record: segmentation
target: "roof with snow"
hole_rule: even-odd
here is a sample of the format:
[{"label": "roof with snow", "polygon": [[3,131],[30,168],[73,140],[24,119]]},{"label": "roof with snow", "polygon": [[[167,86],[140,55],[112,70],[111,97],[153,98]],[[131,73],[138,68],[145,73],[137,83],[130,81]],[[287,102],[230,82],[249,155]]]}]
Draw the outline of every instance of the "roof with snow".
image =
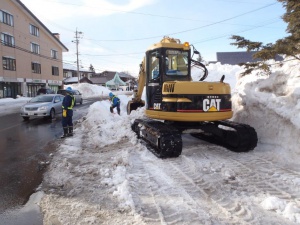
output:
[{"label": "roof with snow", "polygon": [[[222,64],[237,65],[241,63],[254,62],[261,61],[261,59],[253,59],[253,54],[257,53],[257,51],[253,51],[249,52],[217,52],[217,61],[221,63]],[[281,56],[277,55],[275,59],[277,61],[282,61],[283,59]]]}]

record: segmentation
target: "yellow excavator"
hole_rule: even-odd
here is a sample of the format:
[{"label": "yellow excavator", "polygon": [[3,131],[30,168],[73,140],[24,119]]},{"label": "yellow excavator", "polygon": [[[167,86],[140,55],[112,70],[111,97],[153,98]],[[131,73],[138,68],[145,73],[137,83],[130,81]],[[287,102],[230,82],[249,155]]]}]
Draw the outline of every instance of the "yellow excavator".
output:
[{"label": "yellow excavator", "polygon": [[[200,54],[195,48],[187,42],[182,43],[179,39],[165,37],[159,42],[149,47],[141,64],[139,74],[138,87],[135,91],[132,100],[128,102],[127,109],[129,115],[131,111],[144,106],[147,119],[135,119],[132,125],[132,130],[136,133],[138,138],[142,139],[146,143],[148,148],[159,158],[178,157],[182,151],[182,133],[188,133],[197,138],[223,146],[235,152],[246,152],[254,149],[257,144],[257,135],[255,129],[248,125],[235,122],[229,120],[233,115],[231,99],[231,90],[230,85],[224,82],[224,75],[216,82],[207,82],[203,80],[208,76],[208,72],[204,64],[193,59],[194,54]],[[192,67],[200,68],[203,72],[203,75],[199,81],[192,81],[191,72]],[[142,95],[145,87],[145,101],[142,100]]]}]

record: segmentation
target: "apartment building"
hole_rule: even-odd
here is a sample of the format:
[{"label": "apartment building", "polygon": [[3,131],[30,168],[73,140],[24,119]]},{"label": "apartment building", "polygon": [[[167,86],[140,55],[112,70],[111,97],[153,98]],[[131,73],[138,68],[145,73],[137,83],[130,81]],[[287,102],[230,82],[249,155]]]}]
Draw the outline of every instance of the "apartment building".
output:
[{"label": "apartment building", "polygon": [[68,50],[59,39],[59,34],[52,33],[20,0],[0,0],[0,31],[1,37],[0,54],[2,65],[0,68],[0,98],[5,98],[10,97],[14,98],[19,95],[30,97],[36,96],[37,90],[43,86],[48,87],[56,91],[62,85],[63,75],[63,59],[62,54]]}]

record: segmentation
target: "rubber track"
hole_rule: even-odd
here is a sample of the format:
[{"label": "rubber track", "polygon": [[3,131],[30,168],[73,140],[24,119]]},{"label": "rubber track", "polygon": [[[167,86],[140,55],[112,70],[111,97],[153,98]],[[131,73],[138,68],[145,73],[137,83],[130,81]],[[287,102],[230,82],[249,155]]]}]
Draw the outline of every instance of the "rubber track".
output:
[{"label": "rubber track", "polygon": [[182,151],[182,142],[181,133],[175,128],[171,126],[165,124],[159,121],[149,120],[144,120],[136,119],[132,125],[132,129],[136,132],[138,137],[145,141],[147,144],[147,148],[154,153],[157,157],[162,158],[178,157]]},{"label": "rubber track", "polygon": [[232,121],[225,120],[225,121],[212,122],[217,125],[222,125],[226,127],[232,128],[236,131],[231,130],[227,130],[220,128],[218,129],[222,130],[222,134],[223,133],[222,137],[209,133],[201,133],[193,134],[191,135],[195,137],[205,141],[223,146],[234,152],[247,152],[253,150],[257,145],[258,137],[257,139],[257,134],[254,128],[246,124],[237,123]]}]

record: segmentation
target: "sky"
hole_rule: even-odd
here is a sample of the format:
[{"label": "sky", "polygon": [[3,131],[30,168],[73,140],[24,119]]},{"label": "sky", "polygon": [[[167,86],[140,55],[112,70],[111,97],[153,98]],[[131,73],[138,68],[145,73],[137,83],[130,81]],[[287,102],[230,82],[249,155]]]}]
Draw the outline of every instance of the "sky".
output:
[{"label": "sky", "polygon": [[[43,224],[116,224],[120,225],[177,224],[252,224],[256,225],[291,224],[300,224],[300,204],[299,200],[300,174],[299,166],[300,144],[300,89],[299,64],[297,60],[289,60],[282,65],[274,64],[271,69],[272,73],[269,77],[260,71],[241,77],[242,67],[236,66],[215,64],[208,67],[211,80],[219,80],[222,71],[226,71],[231,79],[225,79],[232,87],[232,101],[234,113],[232,120],[255,127],[258,137],[258,145],[254,150],[247,153],[235,153],[218,146],[201,141],[187,135],[183,135],[183,150],[180,157],[172,159],[158,159],[138,140],[130,125],[136,118],[144,118],[144,108],[134,111],[130,115],[126,115],[126,105],[131,98],[121,92],[117,93],[121,100],[121,115],[109,113],[109,100],[100,100],[92,104],[83,118],[77,121],[74,130],[74,136],[63,140],[55,153],[50,155],[48,162],[41,162],[49,165],[42,184],[26,205],[39,206],[44,216]],[[88,84],[75,84],[71,87],[80,90],[84,98],[106,95],[110,91],[104,87]],[[15,111],[15,105],[28,100],[25,96],[14,99],[0,99],[0,105],[5,107],[0,107],[0,114]],[[20,210],[16,220],[33,210],[30,206],[27,210]],[[198,80],[199,74],[193,74],[193,80]]]},{"label": "sky", "polygon": [[51,32],[60,34],[61,41],[70,51],[63,54],[63,61],[69,66],[74,65],[76,69],[76,46],[74,42],[76,30],[81,33],[79,40],[79,62],[81,69],[88,69],[91,63],[97,72],[108,70],[129,72],[134,76],[138,76],[139,65],[148,47],[160,41],[164,35],[179,39],[183,42],[188,42],[194,45],[205,61],[216,61],[216,52],[239,51],[243,50],[229,44],[234,41],[229,39],[232,35],[239,35],[253,41],[259,41],[265,43],[273,43],[277,40],[286,36],[286,25],[281,18],[285,11],[281,3],[274,0],[211,0],[191,1],[167,0],[161,1],[155,0],[48,0],[21,0],[40,20]]}]

